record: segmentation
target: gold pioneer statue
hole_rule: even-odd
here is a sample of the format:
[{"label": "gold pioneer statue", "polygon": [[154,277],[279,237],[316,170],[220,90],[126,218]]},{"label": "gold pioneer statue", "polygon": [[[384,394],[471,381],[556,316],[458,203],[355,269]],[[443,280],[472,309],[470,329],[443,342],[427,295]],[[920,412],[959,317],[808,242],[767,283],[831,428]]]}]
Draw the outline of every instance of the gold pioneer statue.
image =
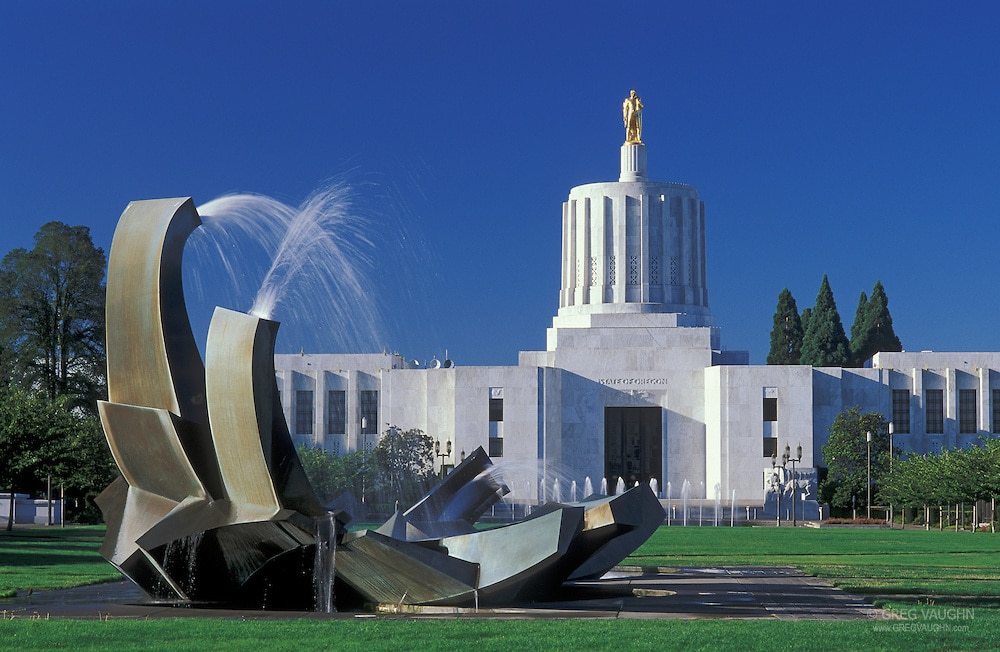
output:
[{"label": "gold pioneer statue", "polygon": [[635,90],[631,90],[629,97],[624,100],[623,105],[623,119],[626,132],[626,143],[636,143],[641,144],[642,116],[643,105]]}]

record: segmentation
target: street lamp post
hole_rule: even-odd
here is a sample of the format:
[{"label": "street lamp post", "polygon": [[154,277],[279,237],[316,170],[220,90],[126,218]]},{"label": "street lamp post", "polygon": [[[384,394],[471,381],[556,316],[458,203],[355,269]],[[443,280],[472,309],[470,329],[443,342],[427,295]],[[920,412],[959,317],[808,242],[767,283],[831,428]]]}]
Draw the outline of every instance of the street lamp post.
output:
[{"label": "street lamp post", "polygon": [[441,448],[440,441],[436,439],[434,448],[436,457],[441,458],[440,467],[440,472],[442,480],[445,478],[445,465],[444,460],[451,456],[452,444],[450,440],[446,440],[445,452],[441,452]]},{"label": "street lamp post", "polygon": [[777,452],[773,453],[771,458],[772,464],[772,487],[774,488],[776,496],[776,526],[781,527],[780,511],[781,482],[778,478],[777,471]]},{"label": "street lamp post", "polygon": [[[890,476],[892,472],[893,462],[893,442],[894,426],[892,420],[888,424],[889,445],[890,465]],[[889,523],[891,528],[894,521],[893,505],[890,502],[889,509]]]},{"label": "street lamp post", "polygon": [[365,478],[367,471],[368,448],[367,423],[367,417],[361,417],[361,445],[363,452],[363,466],[361,474],[362,484],[362,492],[361,501],[363,506],[365,503],[365,495],[366,491],[365,482]]},{"label": "street lamp post", "polygon": [[795,466],[797,462],[801,462],[802,456],[802,446],[799,444],[796,451],[797,455],[796,459],[791,457],[791,453],[790,446],[787,443],[783,458],[786,464],[789,460],[792,464],[792,515],[793,527],[797,526],[796,509],[796,499],[797,487]]},{"label": "street lamp post", "polygon": [[873,432],[869,431],[866,433],[867,455],[867,518],[871,519],[871,455],[872,433]]}]

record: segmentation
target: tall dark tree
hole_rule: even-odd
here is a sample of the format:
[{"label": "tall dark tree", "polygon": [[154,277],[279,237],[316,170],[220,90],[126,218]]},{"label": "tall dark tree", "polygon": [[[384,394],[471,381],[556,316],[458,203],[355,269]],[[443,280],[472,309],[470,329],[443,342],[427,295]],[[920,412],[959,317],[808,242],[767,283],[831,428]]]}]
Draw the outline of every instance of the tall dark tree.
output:
[{"label": "tall dark tree", "polygon": [[852,360],[850,365],[857,367],[863,366],[864,358],[861,358],[859,351],[867,349],[867,344],[868,332],[866,326],[869,310],[869,301],[866,294],[863,290],[860,295],[854,319],[851,326],[850,348]]},{"label": "tall dark tree", "polygon": [[766,364],[773,365],[782,365],[799,364],[804,333],[800,317],[795,300],[790,291],[786,288],[780,292],[774,318],[771,336],[771,345]]},{"label": "tall dark tree", "polygon": [[820,289],[804,335],[800,363],[815,366],[847,366],[850,361],[849,343],[841,321],[827,276],[824,274]]},{"label": "tall dark tree", "polygon": [[803,335],[803,340],[805,333],[808,329],[809,322],[812,314],[812,308],[807,307],[803,309],[800,318]]},{"label": "tall dark tree", "polygon": [[894,332],[892,320],[888,307],[888,299],[881,281],[877,281],[873,289],[871,297],[867,302],[862,316],[859,304],[859,314],[855,318],[856,324],[861,317],[860,326],[852,325],[851,352],[857,366],[861,366],[876,353],[885,351],[887,352],[902,351],[901,341]]},{"label": "tall dark tree", "polygon": [[20,248],[10,251],[0,263],[0,363],[6,364],[2,374],[8,379],[41,391],[51,400],[64,395],[76,406],[97,410],[94,401],[103,394],[105,382],[104,317],[105,288],[103,280],[106,259],[103,250],[94,246],[88,228],[49,221],[35,234],[35,247],[31,251]]}]

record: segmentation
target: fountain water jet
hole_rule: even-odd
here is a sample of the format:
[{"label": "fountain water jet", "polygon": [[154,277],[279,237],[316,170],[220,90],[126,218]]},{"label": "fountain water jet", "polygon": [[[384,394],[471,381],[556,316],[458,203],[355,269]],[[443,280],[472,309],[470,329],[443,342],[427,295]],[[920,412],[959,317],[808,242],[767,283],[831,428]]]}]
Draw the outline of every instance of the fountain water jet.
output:
[{"label": "fountain water jet", "polygon": [[666,485],[666,489],[665,498],[668,506],[667,511],[667,525],[669,526],[671,523],[671,518],[672,506],[670,502],[671,498],[671,482],[667,481]]},{"label": "fountain water jet", "polygon": [[715,496],[714,503],[714,526],[719,526],[721,519],[721,483],[716,483],[714,487],[714,492]]},{"label": "fountain water jet", "polygon": [[331,513],[324,517],[316,518],[316,532],[315,555],[313,570],[315,593],[315,611],[329,613],[336,611],[334,604],[335,555],[336,551],[336,526],[335,515]]},{"label": "fountain water jet", "polygon": [[682,485],[681,492],[682,512],[683,526],[687,526],[688,522],[688,506],[690,497],[691,487],[689,480],[685,479]]}]

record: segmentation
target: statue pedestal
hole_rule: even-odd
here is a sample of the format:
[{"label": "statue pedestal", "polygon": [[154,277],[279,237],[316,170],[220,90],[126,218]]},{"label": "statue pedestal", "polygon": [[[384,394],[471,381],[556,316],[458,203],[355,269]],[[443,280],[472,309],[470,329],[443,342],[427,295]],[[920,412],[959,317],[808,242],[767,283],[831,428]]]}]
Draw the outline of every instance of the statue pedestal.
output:
[{"label": "statue pedestal", "polygon": [[627,142],[621,146],[621,169],[619,182],[642,182],[647,180],[646,167],[646,151],[645,146],[641,143]]}]

